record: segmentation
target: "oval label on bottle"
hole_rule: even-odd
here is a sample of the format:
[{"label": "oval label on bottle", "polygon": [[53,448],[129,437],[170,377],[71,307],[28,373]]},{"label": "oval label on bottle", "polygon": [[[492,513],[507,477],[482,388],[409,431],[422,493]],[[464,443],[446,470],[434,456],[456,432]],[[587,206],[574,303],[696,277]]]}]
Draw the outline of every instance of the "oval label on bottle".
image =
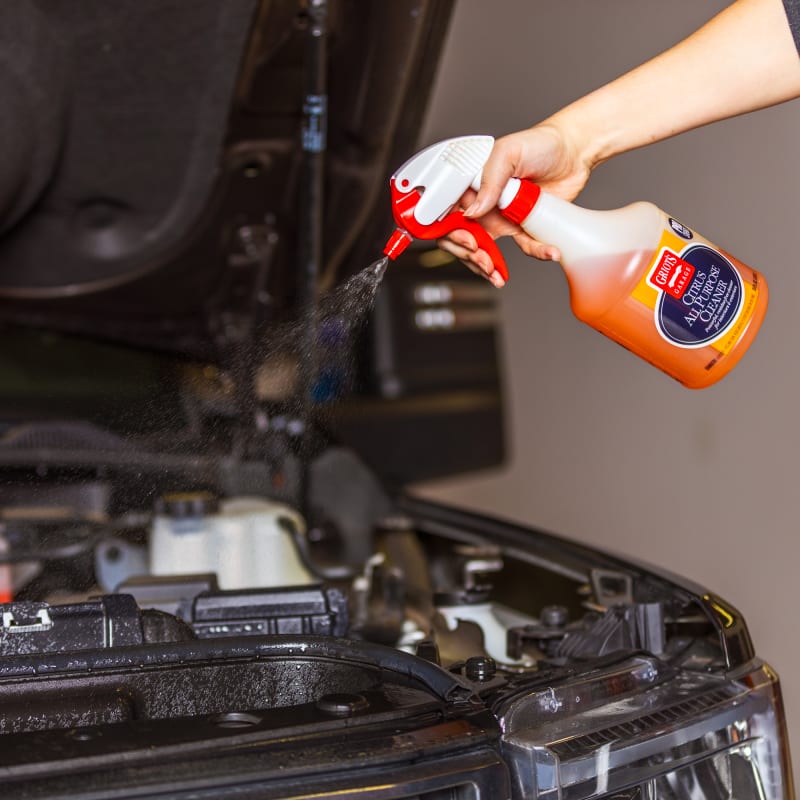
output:
[{"label": "oval label on bottle", "polygon": [[663,248],[646,281],[660,292],[655,311],[655,320],[658,331],[668,341],[680,347],[699,347],[709,344],[724,334],[738,318],[743,303],[744,287],[738,271],[720,252],[705,245],[695,244],[678,254],[669,248]]},{"label": "oval label on bottle", "polygon": [[689,240],[693,238],[693,234],[691,230],[670,216],[668,222],[673,231],[683,238]]}]

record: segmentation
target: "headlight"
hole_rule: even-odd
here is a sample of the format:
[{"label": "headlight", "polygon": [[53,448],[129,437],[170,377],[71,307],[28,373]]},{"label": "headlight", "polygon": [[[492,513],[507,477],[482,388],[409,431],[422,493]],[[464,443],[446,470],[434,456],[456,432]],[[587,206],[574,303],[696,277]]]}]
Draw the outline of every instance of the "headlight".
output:
[{"label": "headlight", "polygon": [[557,688],[539,687],[503,703],[500,713],[503,730],[503,749],[512,770],[516,797],[569,799],[600,798],[720,800],[762,798],[769,800],[794,797],[785,722],[778,678],[767,665],[758,665],[738,680],[673,669],[658,661],[635,657]]}]

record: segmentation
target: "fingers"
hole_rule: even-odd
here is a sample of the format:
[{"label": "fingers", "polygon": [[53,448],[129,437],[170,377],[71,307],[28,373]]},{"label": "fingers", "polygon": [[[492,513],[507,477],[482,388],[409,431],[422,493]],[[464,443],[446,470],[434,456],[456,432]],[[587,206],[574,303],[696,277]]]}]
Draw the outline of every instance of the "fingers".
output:
[{"label": "fingers", "polygon": [[523,253],[529,256],[545,261],[560,261],[562,255],[556,246],[544,244],[522,232],[511,235],[514,241]]},{"label": "fingers", "polygon": [[449,253],[461,261],[474,273],[488,280],[497,288],[501,288],[505,285],[505,281],[496,269],[489,255],[483,250],[478,248],[475,238],[467,231],[459,230],[453,232],[446,238],[439,240],[438,244],[440,248]]},{"label": "fingers", "polygon": [[452,232],[445,238],[440,239],[437,243],[440,248],[449,253],[460,260],[464,261],[469,266],[473,266],[471,259],[477,250],[477,244],[475,238],[468,231],[458,230]]},{"label": "fingers", "polygon": [[[490,256],[483,250],[479,248],[473,235],[466,230],[456,230],[437,242],[439,247],[461,261],[474,273],[488,280],[498,288],[502,288],[506,282],[495,268]],[[555,246],[542,243],[521,232],[512,234],[512,238],[523,253],[543,261],[560,261],[561,257],[560,251]]]}]

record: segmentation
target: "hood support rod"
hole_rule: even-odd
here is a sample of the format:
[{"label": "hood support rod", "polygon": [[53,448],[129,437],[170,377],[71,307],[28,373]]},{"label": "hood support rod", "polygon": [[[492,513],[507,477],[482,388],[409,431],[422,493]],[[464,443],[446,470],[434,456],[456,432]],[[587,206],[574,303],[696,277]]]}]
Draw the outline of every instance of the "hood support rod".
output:
[{"label": "hood support rod", "polygon": [[301,172],[298,241],[299,274],[306,327],[301,358],[301,414],[304,432],[300,448],[301,465],[299,507],[309,520],[309,470],[313,447],[311,443],[315,385],[318,378],[319,366],[319,285],[323,262],[324,179],[325,153],[327,146],[327,26],[328,0],[306,0],[308,19],[306,54],[306,83],[303,107]]}]

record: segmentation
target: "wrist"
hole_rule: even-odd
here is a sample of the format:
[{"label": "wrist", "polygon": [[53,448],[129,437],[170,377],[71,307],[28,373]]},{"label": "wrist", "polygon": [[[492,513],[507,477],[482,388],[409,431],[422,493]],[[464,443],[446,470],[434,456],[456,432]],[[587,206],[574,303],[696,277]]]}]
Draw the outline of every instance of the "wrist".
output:
[{"label": "wrist", "polygon": [[589,173],[604,162],[628,149],[623,128],[615,122],[618,117],[594,92],[569,105],[559,111],[543,123],[556,129],[562,140],[567,158],[580,165]]}]

